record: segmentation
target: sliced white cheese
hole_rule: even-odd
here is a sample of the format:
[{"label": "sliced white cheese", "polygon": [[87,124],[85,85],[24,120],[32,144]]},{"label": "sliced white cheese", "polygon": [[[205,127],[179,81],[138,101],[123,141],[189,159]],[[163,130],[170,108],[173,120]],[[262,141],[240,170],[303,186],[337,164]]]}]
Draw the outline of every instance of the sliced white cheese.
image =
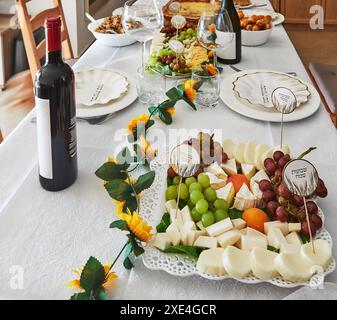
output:
[{"label": "sliced white cheese", "polygon": [[226,218],[206,228],[206,231],[209,236],[214,237],[218,236],[223,233],[232,229],[233,229],[233,225],[230,218]]},{"label": "sliced white cheese", "polygon": [[240,163],[240,164],[245,162],[244,157],[245,143],[240,143],[236,145],[235,144],[234,151],[234,157],[237,162]]},{"label": "sliced white cheese", "polygon": [[189,221],[191,221],[193,222],[192,216],[191,218],[190,208],[186,205],[180,212],[182,219],[184,224]]},{"label": "sliced white cheese", "polygon": [[210,186],[214,189],[216,190],[221,188],[225,187],[226,183],[226,180],[220,179],[213,174],[209,172],[204,173],[209,177],[210,181]]},{"label": "sliced white cheese", "polygon": [[263,237],[267,239],[267,235],[255,229],[248,227],[247,226],[246,233],[249,236],[259,237]]},{"label": "sliced white cheese", "polygon": [[255,175],[256,171],[256,169],[254,165],[250,164],[241,164],[241,167],[243,175],[249,180]]},{"label": "sliced white cheese", "polygon": [[217,177],[218,178],[225,180],[227,180],[228,176],[227,175],[217,162],[214,162],[213,164],[208,167],[207,171],[211,173]]},{"label": "sliced white cheese", "polygon": [[242,235],[246,235],[247,233],[247,229],[249,228],[243,228],[245,229],[241,229],[240,231]]},{"label": "sliced white cheese", "polygon": [[267,145],[261,144],[259,144],[256,146],[254,158],[254,163],[257,169],[260,170],[263,168],[263,164],[262,157],[265,152],[269,150],[269,147]]},{"label": "sliced white cheese", "polygon": [[223,254],[223,264],[227,273],[231,276],[239,279],[243,278],[248,275],[251,270],[250,263],[250,253],[246,251],[241,250],[233,246],[228,246],[225,250]]},{"label": "sliced white cheese", "polygon": [[232,140],[228,139],[225,139],[223,142],[223,151],[227,154],[229,158],[233,158],[234,156],[234,149],[235,145]]},{"label": "sliced white cheese", "polygon": [[224,187],[217,190],[216,189],[217,198],[219,199],[223,199],[229,204],[231,204],[233,200],[235,194],[235,190],[233,184],[230,182]]},{"label": "sliced white cheese", "polygon": [[289,230],[288,223],[284,222],[275,221],[271,221],[269,222],[265,222],[264,225],[264,233],[267,234],[268,234],[270,229],[273,228],[279,228],[282,232],[285,237],[289,232]]},{"label": "sliced white cheese", "polygon": [[239,210],[243,211],[250,208],[254,208],[256,205],[255,197],[250,191],[247,185],[244,183],[240,189],[236,194],[234,202],[233,207]]},{"label": "sliced white cheese", "polygon": [[281,245],[284,244],[288,244],[283,234],[279,228],[271,228],[268,233],[267,237],[268,241],[268,244],[272,246],[277,249],[280,249]]},{"label": "sliced white cheese", "polygon": [[302,241],[298,233],[296,232],[293,232],[289,233],[286,237],[286,239],[289,244],[293,244],[299,246],[303,245],[302,244]]},{"label": "sliced white cheese", "polygon": [[216,238],[207,236],[199,236],[194,243],[194,246],[208,248],[216,248],[217,246],[217,242]]},{"label": "sliced white cheese", "polygon": [[250,141],[245,145],[243,159],[244,157],[244,162],[248,164],[254,164],[255,152],[256,146],[256,142],[254,141]]},{"label": "sliced white cheese", "polygon": [[216,237],[217,240],[219,244],[222,248],[226,248],[228,246],[233,245],[240,240],[241,236],[241,234],[239,230],[234,229],[229,231],[228,231]]},{"label": "sliced white cheese", "polygon": [[237,174],[237,169],[236,162],[234,158],[230,159],[226,161],[228,162],[221,164],[222,169],[229,175],[232,175]]},{"label": "sliced white cheese", "polygon": [[250,236],[246,235],[242,235],[241,240],[241,246],[240,248],[245,251],[250,251],[254,249],[255,247],[259,247],[265,249],[267,249],[267,244],[268,246],[267,239],[263,237]]},{"label": "sliced white cheese", "polygon": [[182,242],[184,245],[193,246],[194,242],[196,241],[198,237],[206,235],[206,233],[205,231],[201,231],[191,230],[184,234],[182,238]]},{"label": "sliced white cheese", "polygon": [[312,274],[310,270],[311,266],[307,263],[301,257],[298,253],[280,253],[275,259],[275,267],[278,273],[286,280],[293,282],[305,282],[311,278]]},{"label": "sliced white cheese", "polygon": [[174,247],[180,244],[181,239],[181,235],[178,228],[176,224],[172,223],[171,223],[166,230],[166,234],[167,234],[170,240]]},{"label": "sliced white cheese", "polygon": [[196,223],[197,228],[202,231],[206,231],[206,228],[203,226],[202,221],[200,221]]},{"label": "sliced white cheese", "polygon": [[288,225],[289,233],[294,232],[300,232],[301,230],[301,223],[289,223]]},{"label": "sliced white cheese", "polygon": [[312,266],[317,265],[321,266],[325,268],[329,265],[332,259],[332,253],[331,248],[329,244],[326,240],[322,239],[318,239],[313,241],[315,251],[314,253],[312,245],[310,242],[303,245],[302,246],[300,252],[301,256],[308,264]]},{"label": "sliced white cheese", "polygon": [[267,280],[271,279],[277,276],[277,272],[275,268],[275,258],[279,255],[276,253],[259,247],[255,247],[252,251],[250,257],[250,265],[254,276],[260,279]]},{"label": "sliced white cheese", "polygon": [[252,180],[256,182],[257,183],[258,183],[262,180],[266,180],[270,181],[270,179],[265,171],[265,170],[262,169],[256,173],[252,178]]},{"label": "sliced white cheese", "polygon": [[171,223],[177,220],[177,214],[180,210],[178,208],[178,210],[174,208],[175,209],[171,209],[167,212],[169,212],[170,218]]},{"label": "sliced white cheese", "polygon": [[280,247],[280,253],[299,253],[300,251],[301,246],[296,245],[287,243],[282,243]]},{"label": "sliced white cheese", "polygon": [[150,244],[157,248],[161,250],[164,250],[168,248],[171,244],[170,238],[167,233],[157,233],[159,234],[155,234],[152,239]]},{"label": "sliced white cheese", "polygon": [[236,229],[240,230],[246,227],[246,221],[240,218],[236,218],[238,219],[232,219],[232,223],[235,229]]},{"label": "sliced white cheese", "polygon": [[170,200],[165,203],[166,212],[170,213],[171,210],[177,209],[177,205],[176,200]]},{"label": "sliced white cheese", "polygon": [[198,259],[197,264],[197,268],[199,272],[205,273],[210,275],[219,276],[224,276],[226,273],[223,263],[222,259],[223,257],[224,249],[220,248],[213,248],[215,249],[210,249],[202,251]]}]

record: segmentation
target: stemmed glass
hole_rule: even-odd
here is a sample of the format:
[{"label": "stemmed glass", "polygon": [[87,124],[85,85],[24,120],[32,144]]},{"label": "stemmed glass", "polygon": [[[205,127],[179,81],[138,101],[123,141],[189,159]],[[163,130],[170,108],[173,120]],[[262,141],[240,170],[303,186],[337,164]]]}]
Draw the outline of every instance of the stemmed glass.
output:
[{"label": "stemmed glass", "polygon": [[146,50],[146,42],[153,38],[154,31],[163,28],[163,15],[161,7],[159,7],[156,0],[139,1],[135,0],[130,0],[125,2],[122,19],[123,28],[126,34],[133,38],[142,43],[143,46],[142,51],[142,70],[144,71],[145,62],[144,62]]},{"label": "stemmed glass", "polygon": [[213,52],[213,62],[214,66],[217,66],[217,57],[216,53],[220,51],[220,50],[224,50],[230,45],[234,38],[233,26],[229,17],[227,11],[220,13],[207,11],[202,14],[199,20],[197,31],[197,37],[200,44],[205,48]]}]

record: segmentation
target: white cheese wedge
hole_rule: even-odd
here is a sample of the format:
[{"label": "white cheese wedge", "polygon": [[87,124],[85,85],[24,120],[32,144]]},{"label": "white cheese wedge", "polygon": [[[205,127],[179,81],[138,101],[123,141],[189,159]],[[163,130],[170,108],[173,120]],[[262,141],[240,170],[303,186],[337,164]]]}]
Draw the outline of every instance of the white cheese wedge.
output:
[{"label": "white cheese wedge", "polygon": [[284,222],[275,221],[271,221],[269,222],[265,222],[264,225],[264,233],[267,234],[268,234],[270,229],[273,228],[277,228],[281,230],[284,236],[286,236],[289,232],[289,230],[288,223]]},{"label": "white cheese wedge", "polygon": [[246,251],[241,250],[233,246],[228,246],[225,250],[223,254],[223,264],[226,271],[229,275],[235,278],[241,279],[248,275],[251,270],[250,263],[250,253]]},{"label": "white cheese wedge", "polygon": [[234,156],[234,149],[235,145],[233,141],[229,139],[224,139],[223,144],[223,151],[227,154],[229,158],[233,158]]},{"label": "white cheese wedge", "polygon": [[250,265],[253,273],[255,277],[256,277],[263,280],[268,280],[273,278],[277,276],[277,272],[275,268],[275,258],[279,255],[276,253],[259,247],[255,247],[252,251],[250,255]]},{"label": "white cheese wedge", "polygon": [[176,217],[175,222],[179,230],[183,230],[182,229],[184,225],[184,223],[182,215],[180,210],[178,210]]},{"label": "white cheese wedge", "polygon": [[217,247],[217,242],[216,238],[207,236],[199,236],[194,243],[194,246],[208,248],[212,249]]},{"label": "white cheese wedge", "polygon": [[168,248],[171,244],[170,238],[167,233],[159,233],[154,235],[152,240],[151,240],[150,244],[157,248],[161,250],[164,250]]},{"label": "white cheese wedge", "polygon": [[307,263],[301,257],[298,253],[280,253],[275,259],[275,268],[280,275],[286,280],[293,282],[305,282],[312,277],[312,273],[310,270],[311,266]]},{"label": "white cheese wedge", "polygon": [[218,236],[223,233],[232,229],[233,229],[233,225],[230,218],[226,218],[206,228],[206,231],[209,236],[214,237]]},{"label": "white cheese wedge", "polygon": [[298,233],[296,232],[293,232],[289,233],[286,237],[286,239],[289,244],[293,244],[299,246],[303,245],[302,244],[302,241]]},{"label": "white cheese wedge", "polygon": [[282,147],[282,149],[280,145],[276,147],[273,150],[273,154],[276,151],[281,151],[286,155],[290,155],[290,147],[288,145],[284,145],[283,143]]},{"label": "white cheese wedge", "polygon": [[240,231],[242,235],[246,235],[247,233],[247,229],[249,228],[243,228],[245,229],[241,229]]},{"label": "white cheese wedge", "polygon": [[236,145],[235,144],[234,151],[234,157],[237,162],[240,163],[240,164],[245,162],[244,157],[245,143],[240,143]]},{"label": "white cheese wedge", "polygon": [[227,175],[217,162],[214,162],[213,164],[208,167],[207,171],[211,173],[216,176],[216,177],[220,179],[227,180],[228,176]]},{"label": "white cheese wedge", "polygon": [[177,205],[176,200],[170,200],[166,202],[165,205],[166,212],[170,213],[170,211],[176,209],[177,207]]},{"label": "white cheese wedge", "polygon": [[188,221],[194,222],[193,221],[193,220],[191,216],[190,209],[187,205],[180,211],[180,213],[184,224]]},{"label": "white cheese wedge", "polygon": [[301,230],[301,223],[289,223],[288,225],[289,233],[294,232],[300,232]]},{"label": "white cheese wedge", "polygon": [[236,218],[238,219],[232,219],[232,223],[235,229],[240,230],[245,228],[246,226],[246,221],[240,218]]},{"label": "white cheese wedge", "polygon": [[237,169],[236,162],[234,158],[227,160],[227,162],[221,164],[222,169],[229,175],[232,175],[237,174]]},{"label": "white cheese wedge", "polygon": [[262,169],[256,173],[252,178],[252,180],[256,182],[257,183],[258,183],[262,180],[266,180],[270,181],[270,179],[265,171],[265,170]]},{"label": "white cheese wedge", "polygon": [[194,222],[192,221],[186,221],[183,226],[184,227],[180,230],[181,238],[181,242],[186,245],[188,234],[189,231],[196,231],[196,226]]},{"label": "white cheese wedge", "polygon": [[256,206],[258,207],[262,207],[264,204],[262,197],[263,194],[259,187],[259,184],[252,179],[250,181],[250,189],[255,198],[256,202]]},{"label": "white cheese wedge", "polygon": [[268,244],[272,246],[277,249],[280,249],[281,245],[284,244],[288,244],[280,228],[271,228],[268,233],[267,237],[268,241]]},{"label": "white cheese wedge", "polygon": [[181,239],[181,235],[177,226],[175,223],[171,223],[166,230],[166,234],[167,234],[170,240],[174,247],[180,244]]},{"label": "white cheese wedge", "polygon": [[205,231],[201,231],[191,230],[184,234],[182,238],[182,242],[184,245],[193,246],[194,242],[196,241],[198,237],[206,235],[206,233]]},{"label": "white cheese wedge", "polygon": [[223,263],[222,259],[223,257],[224,249],[220,248],[213,248],[215,249],[210,249],[202,251],[198,259],[197,263],[197,267],[198,271],[204,273],[215,276],[224,276],[226,273]]},{"label": "white cheese wedge", "polygon": [[253,228],[247,227],[246,230],[246,234],[249,236],[258,237],[262,237],[267,239],[267,235]]},{"label": "white cheese wedge", "polygon": [[272,148],[268,150],[263,153],[261,157],[262,167],[263,169],[264,167],[264,165],[263,164],[265,159],[270,158],[272,158],[273,154],[273,148]]},{"label": "white cheese wedge", "polygon": [[246,184],[244,183],[240,189],[236,194],[234,202],[233,207],[239,210],[243,211],[250,208],[254,208],[256,205],[255,197],[251,192]]},{"label": "white cheese wedge", "polygon": [[242,235],[241,240],[241,246],[240,248],[245,251],[250,251],[254,249],[255,247],[259,247],[265,249],[267,249],[267,244],[268,246],[267,239],[263,237],[250,236],[246,235]]},{"label": "white cheese wedge", "polygon": [[331,248],[329,244],[326,240],[320,239],[318,239],[313,241],[315,251],[314,253],[312,245],[310,242],[303,245],[302,246],[300,252],[302,259],[312,266],[317,265],[321,266],[325,268],[329,265],[332,259],[332,252]]},{"label": "white cheese wedge", "polygon": [[219,244],[222,248],[226,248],[228,246],[233,245],[239,241],[241,237],[241,234],[239,230],[234,229],[229,231],[228,231],[216,237],[217,240]]},{"label": "white cheese wedge", "polygon": [[241,164],[241,167],[243,175],[249,180],[255,175],[256,171],[256,169],[254,165],[250,164]]},{"label": "white cheese wedge", "polygon": [[221,188],[225,187],[227,178],[226,180],[222,179],[220,179],[213,174],[209,172],[204,173],[209,177],[210,181],[210,186],[214,189],[216,190]]},{"label": "white cheese wedge", "polygon": [[254,141],[248,141],[250,142],[246,143],[244,150],[244,154],[243,159],[244,157],[244,162],[248,164],[254,164],[255,152],[256,146],[256,142]]},{"label": "white cheese wedge", "polygon": [[263,164],[262,157],[265,152],[269,150],[269,147],[267,145],[261,144],[259,144],[256,146],[254,158],[254,163],[257,169],[260,170],[263,168]]},{"label": "white cheese wedge", "polygon": [[206,228],[203,226],[202,221],[200,221],[196,223],[197,228],[202,231],[206,231]]},{"label": "white cheese wedge", "polygon": [[171,209],[168,211],[170,216],[170,221],[173,222],[177,220],[177,213],[179,212],[179,208],[177,212],[177,209]]},{"label": "white cheese wedge", "polygon": [[217,198],[219,199],[223,199],[229,204],[231,204],[233,200],[235,194],[235,190],[233,184],[230,182],[224,187],[217,190],[216,189]]},{"label": "white cheese wedge", "polygon": [[286,243],[282,243],[280,247],[280,253],[295,253],[299,254],[301,246],[300,246],[293,244]]}]

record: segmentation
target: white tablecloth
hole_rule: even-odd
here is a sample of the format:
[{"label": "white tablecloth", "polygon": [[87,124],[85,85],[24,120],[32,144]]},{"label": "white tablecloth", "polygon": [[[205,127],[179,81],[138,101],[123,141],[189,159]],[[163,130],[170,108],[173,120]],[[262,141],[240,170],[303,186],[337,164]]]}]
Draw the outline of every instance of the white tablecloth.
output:
[{"label": "white tablecloth", "polygon": [[[125,127],[130,119],[147,110],[144,106],[137,102],[128,108],[116,114],[114,118],[102,125],[94,126],[82,122],[78,122],[79,177],[76,183],[68,189],[57,193],[46,192],[39,186],[37,164],[36,124],[30,122],[34,112],[29,115],[0,147],[0,298],[32,299],[67,299],[73,293],[65,284],[74,277],[70,269],[84,264],[91,254],[104,262],[111,262],[124,243],[125,238],[121,231],[108,229],[109,223],[115,219],[114,206],[94,172],[115,149],[114,132]],[[138,299],[280,299],[292,293],[295,289],[283,289],[264,284],[250,286],[231,280],[212,282],[198,277],[176,278],[165,273],[147,270],[139,259],[131,272],[125,271],[119,262],[115,269],[120,277],[118,286],[110,298]],[[330,192],[328,198],[319,202],[326,215],[326,227],[332,235],[333,239],[337,241],[337,220],[335,215],[337,194],[337,133],[323,107],[309,119],[285,125],[285,139],[295,155],[312,146],[319,148],[307,158],[315,163]],[[179,105],[172,128],[223,129],[227,137],[239,141],[255,140],[271,145],[278,144],[280,125],[252,120],[238,115],[221,103],[217,108],[206,113],[195,112],[186,106]],[[283,27],[275,27],[272,38],[265,46],[251,48],[243,47],[243,58],[238,68],[259,68],[296,72],[303,80],[308,80],[306,72]],[[75,68],[113,67],[134,75],[140,58],[138,45],[115,49],[94,43],[77,64]],[[21,266],[24,273],[23,289],[14,290],[10,285],[14,266]],[[326,280],[337,283],[337,272],[333,272]],[[335,246],[333,255],[337,258],[337,251]],[[229,68],[225,68],[224,73],[232,72]]]}]

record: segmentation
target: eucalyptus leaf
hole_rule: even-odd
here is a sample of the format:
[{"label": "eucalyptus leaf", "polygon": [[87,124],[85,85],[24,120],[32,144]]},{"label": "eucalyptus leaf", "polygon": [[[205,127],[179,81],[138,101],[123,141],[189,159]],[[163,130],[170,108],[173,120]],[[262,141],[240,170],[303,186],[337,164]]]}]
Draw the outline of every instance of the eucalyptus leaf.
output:
[{"label": "eucalyptus leaf", "polygon": [[158,233],[162,233],[166,232],[166,230],[170,224],[170,217],[169,213],[164,213],[164,214],[160,222],[156,227],[156,229]]},{"label": "eucalyptus leaf", "polygon": [[115,221],[110,224],[110,228],[116,228],[123,231],[128,231],[128,226],[126,221],[122,220],[117,220]]},{"label": "eucalyptus leaf", "polygon": [[137,194],[141,193],[142,191],[151,187],[155,178],[155,172],[153,171],[151,171],[147,173],[138,177],[137,181],[133,186]]},{"label": "eucalyptus leaf", "polygon": [[159,110],[157,106],[150,106],[148,109],[148,112],[149,110],[150,114],[155,115],[158,113],[158,109]]},{"label": "eucalyptus leaf", "polygon": [[84,290],[89,291],[93,290],[98,286],[99,286],[104,282],[105,278],[105,273],[103,265],[94,257],[91,256],[84,267],[80,278],[80,285]]},{"label": "eucalyptus leaf", "polygon": [[126,257],[123,262],[123,266],[127,269],[129,270],[133,268],[134,266],[129,257]]},{"label": "eucalyptus leaf", "polygon": [[240,218],[242,219],[243,212],[237,209],[233,208],[229,208],[227,212],[229,217],[231,218],[229,219],[236,219]]},{"label": "eucalyptus leaf", "polygon": [[182,246],[171,246],[161,252],[167,253],[184,254],[192,258],[198,258],[200,254],[205,248],[193,246],[186,246],[180,245]]},{"label": "eucalyptus leaf", "polygon": [[104,287],[101,286],[95,290],[94,296],[95,300],[107,300],[106,292],[104,288]]},{"label": "eucalyptus leaf", "polygon": [[111,162],[105,162],[100,168],[96,170],[95,175],[99,178],[105,181],[111,181],[116,179],[120,179],[124,180],[127,176],[126,171],[130,165],[126,164],[118,164]]},{"label": "eucalyptus leaf", "polygon": [[168,125],[172,123],[172,117],[170,113],[169,113],[165,110],[161,110],[159,113],[159,117],[164,123]]},{"label": "eucalyptus leaf", "polygon": [[172,100],[178,100],[182,98],[182,96],[181,91],[180,91],[175,87],[172,88],[168,91],[166,93],[167,97]]},{"label": "eucalyptus leaf", "polygon": [[132,190],[129,184],[124,181],[119,179],[115,179],[105,184],[105,188],[109,194],[111,198],[112,198],[118,201],[123,201],[128,198],[130,193],[132,193]]},{"label": "eucalyptus leaf", "polygon": [[136,196],[130,193],[126,199],[125,198],[125,203],[123,207],[123,212],[126,213],[128,212],[128,210],[132,213],[138,209],[138,202]]},{"label": "eucalyptus leaf", "polygon": [[140,246],[137,240],[136,235],[135,236],[132,232],[128,237],[129,237],[130,243],[131,243],[133,252],[137,258],[140,255],[144,253],[144,249]]},{"label": "eucalyptus leaf", "polygon": [[197,110],[197,109],[194,103],[188,99],[188,97],[184,95],[182,99],[190,106],[193,108],[191,109]]},{"label": "eucalyptus leaf", "polygon": [[91,291],[84,291],[86,292],[77,293],[73,294],[70,299],[71,300],[80,300],[78,301],[83,300],[81,301],[86,300],[91,300]]}]

